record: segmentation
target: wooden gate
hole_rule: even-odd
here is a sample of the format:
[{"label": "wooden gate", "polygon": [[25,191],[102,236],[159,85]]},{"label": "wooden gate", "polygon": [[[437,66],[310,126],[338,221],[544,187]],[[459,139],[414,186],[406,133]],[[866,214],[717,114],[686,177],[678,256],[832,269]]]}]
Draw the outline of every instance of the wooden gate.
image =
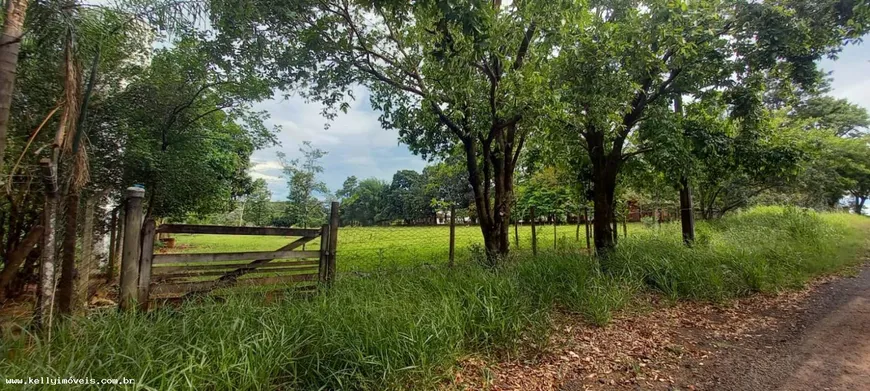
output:
[{"label": "wooden gate", "polygon": [[[143,237],[143,254],[140,266],[140,304],[152,299],[171,298],[193,294],[207,293],[215,289],[233,286],[249,286],[315,282],[328,277],[321,274],[327,269],[324,264],[329,258],[323,245],[319,251],[297,251],[301,246],[322,236],[322,229],[211,226],[166,224],[154,229],[146,225]],[[299,237],[286,245],[273,251],[218,253],[167,254],[156,254],[144,247],[153,242],[155,233],[241,235],[263,235]],[[251,261],[246,263],[238,263],[238,261]],[[322,245],[328,242],[321,240]]]},{"label": "wooden gate", "polygon": [[[177,298],[208,293],[216,289],[241,286],[291,285],[298,288],[316,287],[318,283],[328,283],[333,280],[335,272],[335,250],[337,245],[338,203],[334,201],[330,217],[330,223],[316,229],[168,224],[157,226],[153,220],[147,220],[141,228],[141,251],[126,251],[122,272],[119,306],[123,309],[134,309],[133,301],[137,301],[140,309],[147,310],[150,300]],[[273,251],[167,254],[154,253],[155,236],[160,233],[177,234],[272,236],[295,237],[291,242]],[[141,203],[128,202],[127,218],[141,213]],[[317,251],[299,251],[302,246],[319,238],[321,242]],[[126,258],[127,253],[141,254],[136,265],[129,265],[134,261]],[[128,234],[138,236],[137,232],[124,232]],[[128,275],[137,271],[137,276]],[[131,285],[130,279],[138,283]],[[132,191],[134,197],[140,194]]]}]

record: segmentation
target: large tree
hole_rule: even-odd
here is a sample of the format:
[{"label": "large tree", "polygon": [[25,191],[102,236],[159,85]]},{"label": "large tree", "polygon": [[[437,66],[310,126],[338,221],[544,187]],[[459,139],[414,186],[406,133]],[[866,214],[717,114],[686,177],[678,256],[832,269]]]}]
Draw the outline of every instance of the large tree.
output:
[{"label": "large tree", "polygon": [[235,73],[217,72],[213,49],[197,35],[191,34],[178,39],[172,47],[157,50],[150,62],[127,86],[119,96],[107,104],[103,125],[107,134],[116,133],[117,150],[122,151],[119,166],[112,166],[116,189],[136,183],[145,185],[148,215],[159,217],[182,217],[191,212],[205,214],[230,209],[232,199],[250,191],[251,180],[246,173],[252,151],[274,143],[274,135],[264,124],[265,114],[252,111],[249,106],[253,102],[272,93],[262,80],[242,71]]},{"label": "large tree", "polygon": [[549,42],[540,32],[556,30],[560,24],[560,2],[516,2],[505,4],[498,0],[383,2],[339,0],[309,0],[283,3],[250,0],[243,2],[219,2],[213,10],[215,29],[220,32],[218,39],[228,48],[239,48],[236,58],[258,63],[270,73],[281,77],[289,88],[300,89],[306,97],[325,103],[327,115],[335,115],[329,108],[347,108],[345,101],[356,84],[367,86],[374,107],[382,112],[380,119],[384,126],[398,130],[402,140],[414,151],[425,156],[442,155],[461,147],[487,251],[492,261],[509,250],[508,225],[510,220],[514,169],[529,128],[525,123],[543,90],[541,68],[543,59],[551,53]]},{"label": "large tree", "polygon": [[[591,160],[595,213],[594,227],[596,247],[601,255],[614,245],[612,227],[615,191],[619,172],[627,159],[656,147],[654,143],[646,144],[632,137],[634,131],[655,112],[649,109],[667,107],[675,97],[721,86],[740,86],[757,89],[760,75],[795,81],[801,88],[810,89],[822,79],[815,62],[824,56],[836,53],[845,40],[856,39],[866,30],[866,13],[852,13],[856,5],[842,6],[839,1],[728,1],[707,0],[698,2],[666,1],[601,1],[567,16],[559,42],[552,81],[560,105],[553,116],[564,124],[560,130],[574,134],[582,140]],[[734,107],[734,112],[757,110],[752,99]]]}]

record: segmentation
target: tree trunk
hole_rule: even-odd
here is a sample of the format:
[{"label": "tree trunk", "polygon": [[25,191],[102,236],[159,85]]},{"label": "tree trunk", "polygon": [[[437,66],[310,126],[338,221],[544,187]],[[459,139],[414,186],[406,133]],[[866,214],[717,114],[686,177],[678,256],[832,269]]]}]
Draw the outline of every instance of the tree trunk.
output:
[{"label": "tree trunk", "polygon": [[6,291],[13,278],[17,273],[27,257],[42,237],[43,229],[43,225],[37,225],[32,227],[28,233],[17,247],[8,254],[4,268],[0,274],[0,303],[6,298]]},{"label": "tree trunk", "polygon": [[592,165],[593,187],[593,235],[596,251],[600,256],[604,256],[616,245],[614,228],[614,204],[616,180],[619,162],[621,158],[621,154],[606,154],[604,148],[604,136],[601,132],[590,131],[586,138]]},{"label": "tree trunk", "polygon": [[55,278],[55,248],[57,192],[56,173],[50,159],[44,158],[40,162],[44,172],[45,192],[45,197],[43,214],[44,224],[44,233],[42,237],[41,250],[42,259],[40,263],[39,276],[39,284],[36,307],[34,313],[34,326],[38,329],[51,324],[52,310],[54,300]]},{"label": "tree trunk", "polygon": [[93,250],[94,216],[97,198],[93,196],[87,198],[86,202],[82,240],[82,258],[80,264],[76,288],[75,313],[83,312],[87,309],[89,296],[90,276],[95,263]]},{"label": "tree trunk", "polygon": [[855,196],[854,210],[856,214],[861,215],[863,214],[863,211],[864,205],[866,201],[866,197]]},{"label": "tree trunk", "polygon": [[691,245],[695,239],[695,225],[693,209],[693,202],[691,190],[688,180],[686,177],[680,179],[680,187],[679,194],[680,202],[682,234],[683,240],[687,245]]},{"label": "tree trunk", "polygon": [[3,172],[3,163],[5,159],[5,152],[8,123],[16,75],[18,59],[25,18],[29,0],[7,0],[2,36],[0,36],[0,172]]},{"label": "tree trunk", "polygon": [[71,188],[67,197],[66,204],[65,225],[62,246],[62,259],[60,280],[58,284],[58,292],[57,296],[58,304],[58,310],[60,314],[71,314],[74,304],[76,269],[75,261],[76,257],[77,221],[79,197],[76,191]]},{"label": "tree trunk", "polygon": [[[491,130],[493,137],[484,140],[479,144],[475,138],[471,137],[462,140],[466,157],[466,166],[469,173],[469,181],[473,190],[475,205],[487,255],[487,259],[490,265],[495,265],[499,259],[509,253],[509,230],[511,215],[510,205],[513,197],[513,181],[514,161],[511,156],[513,149],[511,137],[506,137],[503,129],[494,126]],[[483,161],[482,170],[478,163],[478,147]],[[490,196],[490,189],[494,190],[494,195]]]}]

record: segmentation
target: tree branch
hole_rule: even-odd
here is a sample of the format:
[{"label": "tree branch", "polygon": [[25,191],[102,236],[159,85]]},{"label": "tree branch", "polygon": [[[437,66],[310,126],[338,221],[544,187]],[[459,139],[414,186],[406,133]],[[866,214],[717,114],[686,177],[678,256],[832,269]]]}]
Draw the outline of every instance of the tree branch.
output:
[{"label": "tree branch", "polygon": [[533,20],[527,29],[525,33],[522,41],[518,50],[517,56],[512,66],[512,70],[517,70],[523,65],[524,59],[527,54],[530,43],[535,33],[537,25]]}]

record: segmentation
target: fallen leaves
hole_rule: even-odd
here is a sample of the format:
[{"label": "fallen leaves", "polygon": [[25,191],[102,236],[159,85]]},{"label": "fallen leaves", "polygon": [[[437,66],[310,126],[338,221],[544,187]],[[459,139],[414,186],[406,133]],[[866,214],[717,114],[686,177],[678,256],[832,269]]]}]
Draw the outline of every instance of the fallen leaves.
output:
[{"label": "fallen leaves", "polygon": [[[683,379],[692,379],[692,374],[703,370],[705,363],[715,359],[721,349],[743,340],[760,338],[765,330],[788,320],[774,315],[778,312],[799,310],[803,302],[812,291],[830,279],[821,279],[805,290],[773,295],[759,295],[722,304],[700,303],[667,303],[652,295],[645,297],[630,310],[619,314],[606,327],[597,327],[586,324],[579,316],[561,313],[554,316],[552,333],[546,349],[501,362],[488,362],[479,358],[470,358],[463,361],[454,379],[446,388],[457,389],[522,390],[604,390],[621,389],[670,390],[674,389],[697,390],[697,385]],[[647,308],[644,313],[637,308]]]}]

